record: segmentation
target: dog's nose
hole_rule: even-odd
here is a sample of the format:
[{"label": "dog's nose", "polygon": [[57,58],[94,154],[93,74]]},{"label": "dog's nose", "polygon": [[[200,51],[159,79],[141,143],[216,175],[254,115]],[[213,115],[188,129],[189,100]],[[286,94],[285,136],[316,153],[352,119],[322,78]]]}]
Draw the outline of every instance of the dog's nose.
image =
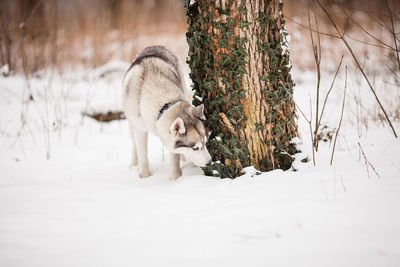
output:
[{"label": "dog's nose", "polygon": [[206,162],[206,166],[210,166],[212,163],[211,159],[207,164]]}]

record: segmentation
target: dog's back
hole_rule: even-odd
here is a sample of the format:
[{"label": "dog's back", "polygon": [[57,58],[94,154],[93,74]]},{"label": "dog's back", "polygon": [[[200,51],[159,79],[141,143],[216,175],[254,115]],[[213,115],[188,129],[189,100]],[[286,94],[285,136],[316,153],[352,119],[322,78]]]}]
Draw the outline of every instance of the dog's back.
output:
[{"label": "dog's back", "polygon": [[177,57],[165,47],[161,46],[154,46],[146,48],[139,53],[128,70],[124,78],[123,85],[123,107],[127,117],[136,127],[149,131],[154,132],[155,128],[154,123],[159,111],[166,102],[172,101],[178,98],[187,99],[187,93],[184,87],[184,83],[179,66]]},{"label": "dog's back", "polygon": [[162,60],[173,67],[177,75],[179,75],[179,66],[177,57],[166,48],[167,47],[161,46],[152,46],[144,49],[137,55],[127,72],[133,67],[138,64],[141,64],[144,59],[154,58],[158,58]]}]

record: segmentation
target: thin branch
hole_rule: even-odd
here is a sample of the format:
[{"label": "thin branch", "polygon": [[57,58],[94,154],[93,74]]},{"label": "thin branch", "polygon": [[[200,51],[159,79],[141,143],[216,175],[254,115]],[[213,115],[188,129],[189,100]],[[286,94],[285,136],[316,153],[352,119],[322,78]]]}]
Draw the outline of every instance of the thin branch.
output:
[{"label": "thin branch", "polygon": [[[291,21],[297,25],[298,25],[306,29],[311,30],[309,29],[311,28],[307,26],[299,22],[298,22],[291,18],[285,15],[285,18]],[[334,38],[339,39],[340,39],[340,36],[335,35],[333,34],[320,32],[321,35],[323,35]],[[314,32],[316,32],[316,30],[311,29]]]},{"label": "thin branch", "polygon": [[[354,41],[368,45],[381,48],[384,49],[390,49],[390,48],[376,44],[360,40],[351,36],[347,34],[343,34]],[[285,18],[302,27],[309,30],[311,28],[309,27],[298,22],[287,16],[285,16]],[[318,34],[322,35],[327,36],[332,38],[341,39],[341,37],[333,34],[321,32]],[[312,31],[312,32],[316,33],[318,31],[311,29]]]},{"label": "thin branch", "polygon": [[395,49],[390,47],[384,46],[377,44],[372,43],[355,38],[350,35],[346,33],[343,34],[343,35],[354,41],[371,46],[377,47],[382,49],[386,49],[396,51]]},{"label": "thin branch", "polygon": [[341,66],[343,59],[344,55],[342,55],[340,62],[338,66],[329,90],[328,91],[325,97],[321,113],[320,115],[318,124],[320,125],[326,105],[328,97],[330,93],[333,88],[336,78]]},{"label": "thin branch", "polygon": [[[278,83],[281,84],[295,105],[298,110],[299,110],[301,114],[307,122],[309,124],[311,141],[311,145],[313,156],[313,162],[314,166],[316,165],[314,147],[313,143],[314,145],[312,126],[312,108],[310,109],[311,113],[311,119],[308,119],[304,112],[302,110],[296,103],[294,100],[292,95],[288,90],[285,85],[285,84],[281,81]],[[310,107],[311,105],[311,98],[310,100]]]},{"label": "thin branch", "polygon": [[382,24],[386,25],[385,26],[385,27],[389,33],[392,33],[390,29],[389,25],[386,24],[385,21],[381,20]]},{"label": "thin branch", "polygon": [[[321,71],[320,67],[321,61],[321,47],[319,31],[318,22],[315,12],[314,4],[313,0],[309,0],[308,3],[308,22],[309,24],[311,41],[313,50],[314,58],[317,70],[317,77],[316,98],[316,113],[314,138],[314,142],[313,144],[315,147],[316,151],[318,151],[318,146],[317,135],[319,127],[319,119],[318,121],[319,113],[319,97],[320,89]],[[318,42],[316,46],[314,40],[312,30],[310,14],[310,7],[312,7],[315,23],[316,25],[317,37]]]},{"label": "thin branch", "polygon": [[310,99],[310,118],[311,118],[309,122],[310,134],[311,140],[311,144],[313,156],[313,163],[315,167],[316,164],[315,158],[314,143],[315,141],[313,139],[312,122],[312,116],[313,118],[312,111],[312,105],[311,96],[309,97]]},{"label": "thin branch", "polygon": [[369,18],[377,23],[383,28],[389,32],[390,32],[390,27],[389,29],[385,23],[383,23],[379,18],[379,20],[370,15],[371,14],[366,13],[366,14]]},{"label": "thin branch", "polygon": [[396,78],[400,80],[400,76],[395,72],[396,71],[392,69],[389,65],[385,64],[388,69],[396,76]]},{"label": "thin branch", "polygon": [[[312,2],[312,6],[314,18],[316,26],[317,33],[318,47],[319,56],[318,57],[319,62],[318,63],[320,67],[322,55],[321,45],[320,36],[319,26],[315,10],[315,6],[313,2]],[[312,1],[313,1],[314,0],[310,0]],[[310,26],[311,28],[311,25]]]},{"label": "thin branch", "polygon": [[362,74],[366,80],[380,107],[385,116],[385,117],[391,128],[395,137],[397,138],[397,134],[389,118],[387,113],[379,99],[374,89],[367,76],[362,68],[353,51],[349,44],[344,37],[342,33],[339,29],[336,23],[333,19],[330,14],[320,2],[319,0],[314,0],[316,1],[327,16],[340,36],[345,45],[348,49],[352,56],[357,66]]},{"label": "thin branch", "polygon": [[[393,83],[383,80],[381,80],[385,83],[393,86],[400,87],[400,84],[397,84]],[[396,117],[392,117],[394,116],[391,117],[396,119]]]},{"label": "thin branch", "polygon": [[381,177],[377,172],[374,167],[367,158],[359,142],[358,141],[358,145],[364,158],[365,163],[367,168],[368,178],[369,176],[368,165],[370,166],[378,177],[378,178],[382,178]]},{"label": "thin branch", "polygon": [[342,10],[343,12],[350,21],[357,26],[364,32],[373,39],[384,46],[392,50],[397,50],[397,48],[392,47],[389,45],[385,43],[378,38],[374,36],[369,32],[362,26],[349,15],[343,10]]},{"label": "thin branch", "polygon": [[397,64],[396,59],[395,61],[391,55],[389,55],[385,54],[384,57],[386,58],[396,66]]},{"label": "thin branch", "polygon": [[337,139],[339,131],[341,127],[344,111],[346,95],[347,85],[347,67],[346,65],[345,72],[345,81],[344,94],[343,98],[341,114],[339,124],[336,132],[335,135],[334,143],[331,156],[330,165],[332,165],[333,161],[336,144]]},{"label": "thin branch", "polygon": [[396,52],[398,64],[399,71],[400,69],[400,60],[398,48],[397,42],[397,38],[395,33],[395,29],[393,17],[393,13],[392,12],[389,4],[387,0],[385,0],[386,5],[389,13],[391,22],[392,30],[391,32],[393,36],[394,43],[396,50]]},{"label": "thin branch", "polygon": [[349,5],[348,5],[335,1],[335,5],[341,6],[346,8],[354,10],[363,12],[367,14],[372,13],[382,16],[389,17],[385,14],[381,13],[377,11],[373,11],[360,8],[356,8]]}]

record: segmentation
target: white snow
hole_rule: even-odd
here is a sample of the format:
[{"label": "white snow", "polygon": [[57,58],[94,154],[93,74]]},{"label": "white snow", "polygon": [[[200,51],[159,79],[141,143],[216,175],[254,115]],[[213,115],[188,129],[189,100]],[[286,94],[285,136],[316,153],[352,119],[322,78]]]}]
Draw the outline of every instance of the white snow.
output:
[{"label": "white snow", "polygon": [[[125,120],[102,125],[80,114],[84,110],[104,111],[119,108],[120,89],[123,72],[112,76],[92,75],[89,80],[73,75],[55,76],[50,80],[49,75],[27,81],[18,75],[0,79],[0,266],[86,266],[336,266],[400,266],[400,142],[392,136],[387,127],[370,125],[366,134],[359,138],[350,119],[352,115],[347,107],[348,116],[339,135],[333,166],[329,165],[331,146],[323,142],[317,155],[317,167],[312,166],[308,126],[300,116],[299,120],[302,142],[295,140],[304,153],[296,155],[295,167],[297,171],[274,171],[260,174],[252,167],[246,168],[246,174],[234,180],[203,176],[201,170],[190,163],[183,163],[183,176],[175,181],[168,181],[168,158],[163,162],[164,155],[158,138],[150,136],[150,168],[152,176],[146,179],[138,179],[136,169],[128,169],[131,144]],[[312,92],[314,84],[313,76],[302,74],[295,91],[298,104],[308,114],[308,92]],[[379,174],[380,179],[371,168],[367,169],[356,142],[361,144],[366,156]],[[334,102],[326,114],[333,126],[338,122]],[[45,89],[48,95],[49,120],[45,115]],[[46,160],[46,144],[50,141],[50,159]],[[304,163],[300,161],[308,156],[311,161]],[[35,101],[28,101],[30,94]],[[48,126],[50,135],[45,134]],[[22,125],[21,116],[26,123]]]}]

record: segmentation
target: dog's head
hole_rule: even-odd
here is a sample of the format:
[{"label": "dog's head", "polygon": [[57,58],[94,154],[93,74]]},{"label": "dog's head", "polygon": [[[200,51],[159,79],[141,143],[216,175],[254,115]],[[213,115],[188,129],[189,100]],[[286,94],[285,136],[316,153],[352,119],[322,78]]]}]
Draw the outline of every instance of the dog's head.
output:
[{"label": "dog's head", "polygon": [[182,154],[193,162],[197,166],[203,167],[208,166],[213,162],[206,146],[207,138],[203,122],[206,119],[204,115],[204,104],[196,107],[186,107],[181,116],[176,118],[170,126],[170,133],[174,146],[172,152]]}]

